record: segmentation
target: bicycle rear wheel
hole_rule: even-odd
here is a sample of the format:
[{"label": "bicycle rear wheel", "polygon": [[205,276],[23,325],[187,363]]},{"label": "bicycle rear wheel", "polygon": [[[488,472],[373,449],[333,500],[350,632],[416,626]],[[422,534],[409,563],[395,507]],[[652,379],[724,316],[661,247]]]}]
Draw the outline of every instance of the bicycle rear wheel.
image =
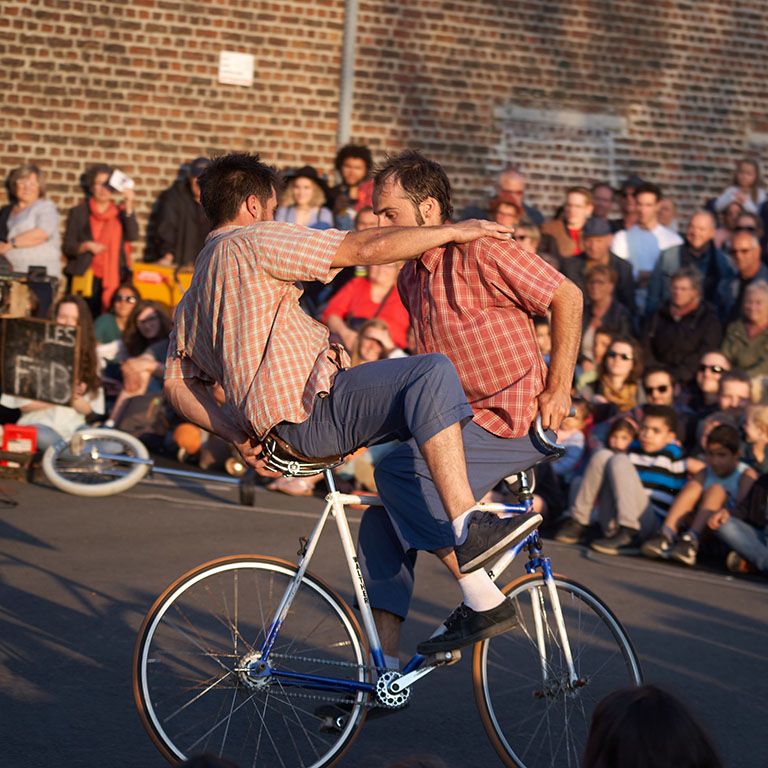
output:
[{"label": "bicycle rear wheel", "polygon": [[82,430],[75,433],[70,440],[62,440],[47,449],[43,455],[42,466],[45,475],[54,486],[68,493],[86,497],[96,497],[112,495],[129,489],[141,480],[150,469],[147,464],[135,464],[99,457],[99,453],[142,459],[149,459],[149,453],[141,441],[129,434],[116,430],[99,428]]},{"label": "bicycle rear wheel", "polygon": [[[642,683],[640,665],[626,632],[608,607],[588,589],[566,578],[556,576],[555,583],[579,683],[571,684],[547,589],[541,575],[530,575],[514,581],[503,590],[514,603],[520,622],[519,627],[503,635],[476,645],[473,657],[473,679],[476,702],[487,734],[505,765],[520,768],[537,768],[580,765],[594,707],[607,694],[617,689]],[[541,609],[542,631],[545,659],[540,656],[533,610],[535,602]]]},{"label": "bicycle rear wheel", "polygon": [[[136,644],[133,667],[134,696],[143,724],[161,752],[172,764],[202,752],[211,752],[244,766],[320,768],[334,764],[354,738],[363,722],[366,694],[312,689],[270,674],[252,678],[242,670],[254,660],[287,587],[297,570],[286,561],[256,556],[237,556],[208,562],[182,576],[159,597],[145,619]],[[368,650],[357,623],[346,603],[318,579],[305,574],[267,662],[272,669],[288,673],[310,674],[352,683],[369,681]],[[329,708],[347,715],[338,728],[327,728],[327,717],[316,710]]]}]

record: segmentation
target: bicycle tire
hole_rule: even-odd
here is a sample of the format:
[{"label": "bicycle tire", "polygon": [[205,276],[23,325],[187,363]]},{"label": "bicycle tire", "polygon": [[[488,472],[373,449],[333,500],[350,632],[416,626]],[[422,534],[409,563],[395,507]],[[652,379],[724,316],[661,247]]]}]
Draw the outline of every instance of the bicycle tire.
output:
[{"label": "bicycle tire", "polygon": [[[521,626],[501,636],[476,644],[473,655],[473,683],[476,701],[486,733],[504,764],[518,768],[536,768],[580,765],[594,707],[605,695],[618,688],[641,684],[642,680],[640,665],[627,633],[605,603],[587,588],[570,579],[556,575],[555,581],[577,675],[585,684],[575,689],[568,685],[568,674],[543,577],[534,573],[511,582],[503,590],[515,604]],[[549,680],[544,685],[531,604],[543,596],[545,609],[542,614]]]},{"label": "bicycle tire", "polygon": [[[79,430],[70,440],[62,440],[49,447],[43,455],[42,466],[45,476],[56,488],[71,494],[84,497],[97,497],[113,495],[128,490],[139,482],[148,472],[150,468],[147,464],[125,464],[109,459],[92,459],[87,449],[88,444],[97,442],[105,453],[119,454],[142,459],[149,459],[149,453],[141,441],[129,434],[117,430],[101,429]],[[75,440],[83,447],[75,453],[70,449]]]},{"label": "bicycle tire", "polygon": [[[196,753],[212,752],[239,765],[325,768],[335,764],[353,741],[364,721],[366,693],[350,695],[305,689],[272,680],[261,687],[246,684],[238,670],[246,656],[261,647],[266,628],[297,568],[292,564],[275,558],[242,555],[210,561],[188,572],[166,589],[149,611],[138,634],[133,661],[133,687],[135,702],[145,729],[164,757],[174,765]],[[348,604],[314,575],[305,574],[270,655],[270,663],[284,670],[369,682],[368,645]],[[314,710],[346,698],[351,709],[342,730],[332,732],[321,729],[324,718]]]}]

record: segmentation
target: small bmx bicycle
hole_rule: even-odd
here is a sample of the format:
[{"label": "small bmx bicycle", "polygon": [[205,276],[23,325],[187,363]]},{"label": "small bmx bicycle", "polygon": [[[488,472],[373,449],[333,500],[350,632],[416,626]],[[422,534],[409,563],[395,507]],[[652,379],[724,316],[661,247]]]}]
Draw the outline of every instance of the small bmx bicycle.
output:
[{"label": "small bmx bicycle", "polygon": [[[169,762],[176,763],[198,752],[212,752],[240,764],[268,768],[321,768],[335,764],[359,732],[371,708],[401,709],[407,705],[417,681],[440,667],[456,662],[461,654],[457,651],[426,657],[416,654],[401,671],[386,668],[345,512],[345,505],[378,503],[378,499],[336,491],[331,466],[301,463],[267,440],[264,450],[272,466],[288,475],[304,476],[323,471],[329,488],[325,508],[308,539],[302,539],[297,564],[256,554],[226,557],[203,564],[180,577],[153,604],[140,629],[133,658],[133,691],[140,717],[154,743]],[[476,644],[472,650],[472,672],[476,704],[490,741],[505,765],[529,768],[579,765],[595,704],[612,690],[641,682],[641,668],[627,633],[609,608],[590,589],[554,572],[537,531],[501,555],[489,571],[496,580],[520,552],[526,553],[525,574],[502,588],[516,608],[520,626],[507,633]],[[335,518],[362,620],[362,629],[350,607],[337,593],[307,570],[329,516]],[[487,504],[485,510],[516,514],[531,509],[533,496],[523,473],[519,505]],[[555,458],[563,451],[538,428],[539,438]]]}]

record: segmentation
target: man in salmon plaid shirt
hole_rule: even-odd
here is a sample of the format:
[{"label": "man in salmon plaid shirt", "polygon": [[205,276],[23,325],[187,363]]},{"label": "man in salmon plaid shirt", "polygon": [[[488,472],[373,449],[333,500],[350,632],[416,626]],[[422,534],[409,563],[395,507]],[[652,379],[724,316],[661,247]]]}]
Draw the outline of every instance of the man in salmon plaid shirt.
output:
[{"label": "man in salmon plaid shirt", "polygon": [[[330,281],[341,267],[406,261],[447,243],[472,241],[480,237],[509,241],[510,229],[491,222],[470,221],[426,227],[377,228],[356,232],[320,231],[272,220],[277,203],[278,177],[255,156],[235,153],[215,159],[199,179],[202,205],[213,229],[196,261],[194,278],[176,310],[167,359],[165,391],[171,404],[184,418],[236,445],[248,463],[262,472],[261,441],[272,432],[297,455],[311,458],[350,454],[361,446],[395,439],[412,440],[428,468],[447,515],[455,525],[454,547],[459,585],[503,549],[530,534],[542,520],[537,513],[506,520],[476,509],[464,463],[461,424],[473,415],[453,366],[445,355],[434,354],[381,361],[351,368],[344,350],[329,344],[329,330],[300,310],[301,280]],[[459,640],[462,645],[506,631],[516,622],[511,603],[480,613]]]},{"label": "man in salmon plaid shirt", "polygon": [[[580,340],[582,297],[581,290],[537,256],[522,249],[515,242],[483,238],[464,243],[447,243],[424,251],[418,259],[409,261],[401,271],[398,285],[404,304],[409,309],[417,353],[444,353],[454,362],[474,415],[462,428],[467,468],[474,498],[480,498],[506,476],[534,465],[543,457],[530,435],[531,425],[539,413],[545,429],[556,430],[569,410],[572,378]],[[386,509],[370,507],[361,522],[358,551],[383,648],[390,663],[396,666],[401,622],[408,610],[413,586],[413,571],[417,550],[435,552],[454,575],[458,573],[454,549],[454,526],[442,505],[429,469],[413,441],[407,441],[385,456],[375,469],[377,489]],[[381,227],[417,226],[424,229],[444,224],[452,218],[451,186],[443,168],[416,152],[408,151],[387,161],[375,174],[374,207]],[[417,646],[420,653],[429,654],[458,647],[477,617],[498,610],[507,602],[484,569],[478,569],[461,580],[464,602],[443,625],[442,632]],[[552,353],[548,371],[537,345],[532,318],[551,311]]]}]

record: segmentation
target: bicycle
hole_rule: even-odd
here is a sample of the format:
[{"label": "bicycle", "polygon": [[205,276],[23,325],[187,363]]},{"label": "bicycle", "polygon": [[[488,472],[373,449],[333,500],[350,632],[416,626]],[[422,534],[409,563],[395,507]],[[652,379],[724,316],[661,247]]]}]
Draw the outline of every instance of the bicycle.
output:
[{"label": "bicycle", "polygon": [[[402,709],[410,699],[413,685],[426,675],[461,658],[458,650],[426,658],[417,654],[399,671],[386,668],[346,515],[345,505],[377,503],[378,498],[338,492],[330,465],[300,463],[267,441],[264,449],[272,467],[295,477],[323,472],[329,488],[325,508],[308,539],[302,539],[297,565],[273,557],[243,555],[212,560],[186,573],[165,590],[150,609],[140,629],[133,658],[134,698],[145,728],[163,756],[173,764],[196,752],[211,751],[244,765],[324,768],[337,762],[359,732],[370,708]],[[489,739],[505,765],[526,768],[579,765],[594,705],[618,687],[642,683],[640,665],[626,631],[608,607],[589,589],[553,571],[537,530],[499,557],[489,571],[496,580],[522,550],[527,552],[526,574],[502,588],[515,604],[520,622],[516,629],[473,646],[472,671],[476,703]],[[329,515],[335,518],[362,619],[363,630],[348,604],[326,584],[307,570]],[[525,472],[521,474],[520,504],[485,504],[485,510],[510,514],[531,510],[533,493]],[[551,456],[561,455],[562,447],[549,441],[539,426],[538,437]]]},{"label": "bicycle", "polygon": [[251,506],[255,505],[255,485],[239,471],[238,463],[232,459],[231,471],[235,476],[205,473],[187,470],[156,466],[147,449],[139,439],[128,433],[119,430],[100,427],[80,430],[67,440],[61,440],[46,449],[42,458],[41,465],[46,478],[58,489],[74,495],[86,497],[104,497],[127,491],[148,475],[158,475],[238,486],[240,504]]}]

